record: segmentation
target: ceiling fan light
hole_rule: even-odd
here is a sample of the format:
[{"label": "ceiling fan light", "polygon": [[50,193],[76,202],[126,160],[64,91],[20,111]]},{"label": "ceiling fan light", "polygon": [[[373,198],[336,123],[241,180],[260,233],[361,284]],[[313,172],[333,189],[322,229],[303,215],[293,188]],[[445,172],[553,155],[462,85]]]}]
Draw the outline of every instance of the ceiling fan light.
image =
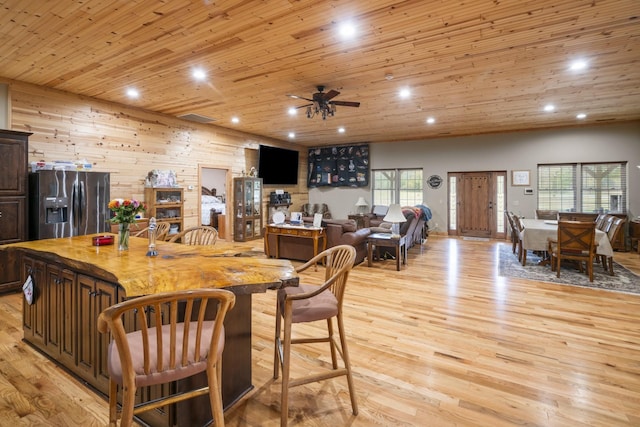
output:
[{"label": "ceiling fan light", "polygon": [[307,118],[312,118],[317,115],[322,117],[323,120],[326,120],[327,116],[334,117],[337,109],[337,105],[352,107],[359,107],[361,102],[343,101],[332,101],[333,98],[340,94],[340,92],[335,90],[331,90],[325,93],[324,90],[324,86],[317,86],[318,92],[312,95],[312,99],[308,98],[300,97],[293,95],[287,95],[290,97],[304,99],[312,103],[297,108],[306,108],[306,114]]}]

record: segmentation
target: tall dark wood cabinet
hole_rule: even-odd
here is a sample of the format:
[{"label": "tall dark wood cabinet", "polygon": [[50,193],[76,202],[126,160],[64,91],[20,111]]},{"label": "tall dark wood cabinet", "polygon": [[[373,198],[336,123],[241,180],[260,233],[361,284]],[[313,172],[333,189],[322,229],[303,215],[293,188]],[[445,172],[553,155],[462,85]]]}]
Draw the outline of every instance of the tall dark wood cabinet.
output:
[{"label": "tall dark wood cabinet", "polygon": [[[3,164],[11,167],[0,167],[0,245],[27,240],[28,235],[27,224],[28,155],[28,139],[31,133],[6,130],[0,130],[0,158]],[[16,255],[1,251],[0,256],[0,292],[7,292],[21,287],[20,276],[20,268]]]}]

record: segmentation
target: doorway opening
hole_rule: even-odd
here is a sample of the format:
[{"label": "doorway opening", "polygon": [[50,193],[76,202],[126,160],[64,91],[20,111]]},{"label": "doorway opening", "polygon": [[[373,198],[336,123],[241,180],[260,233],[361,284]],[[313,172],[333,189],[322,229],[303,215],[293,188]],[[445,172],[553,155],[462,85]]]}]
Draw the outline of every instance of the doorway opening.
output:
[{"label": "doorway opening", "polygon": [[218,168],[213,166],[199,165],[198,176],[198,180],[201,198],[198,209],[198,214],[201,225],[210,225],[218,230],[219,239],[229,240],[232,235],[226,231],[231,229],[228,222],[231,218],[226,213],[232,198],[231,189],[232,187],[230,170],[225,168]]}]

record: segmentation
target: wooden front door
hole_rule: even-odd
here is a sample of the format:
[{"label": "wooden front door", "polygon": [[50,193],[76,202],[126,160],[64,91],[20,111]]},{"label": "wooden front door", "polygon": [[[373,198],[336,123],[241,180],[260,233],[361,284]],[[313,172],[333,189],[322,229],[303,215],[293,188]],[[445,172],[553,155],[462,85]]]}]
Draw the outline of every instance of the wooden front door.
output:
[{"label": "wooden front door", "polygon": [[494,227],[493,196],[495,192],[493,188],[493,172],[466,172],[459,175],[457,182],[458,206],[457,205],[458,228],[460,236],[469,237],[480,237],[485,238],[492,237]]}]

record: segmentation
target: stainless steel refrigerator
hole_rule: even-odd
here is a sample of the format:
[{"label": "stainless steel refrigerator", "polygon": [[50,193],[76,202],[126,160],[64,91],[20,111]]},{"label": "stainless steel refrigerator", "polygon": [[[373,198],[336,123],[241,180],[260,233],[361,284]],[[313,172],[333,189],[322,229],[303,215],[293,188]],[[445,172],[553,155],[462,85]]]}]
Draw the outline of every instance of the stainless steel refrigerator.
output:
[{"label": "stainless steel refrigerator", "polygon": [[110,200],[110,173],[57,170],[42,170],[29,174],[29,236],[31,240],[66,237],[104,232],[110,231],[108,204]]}]

